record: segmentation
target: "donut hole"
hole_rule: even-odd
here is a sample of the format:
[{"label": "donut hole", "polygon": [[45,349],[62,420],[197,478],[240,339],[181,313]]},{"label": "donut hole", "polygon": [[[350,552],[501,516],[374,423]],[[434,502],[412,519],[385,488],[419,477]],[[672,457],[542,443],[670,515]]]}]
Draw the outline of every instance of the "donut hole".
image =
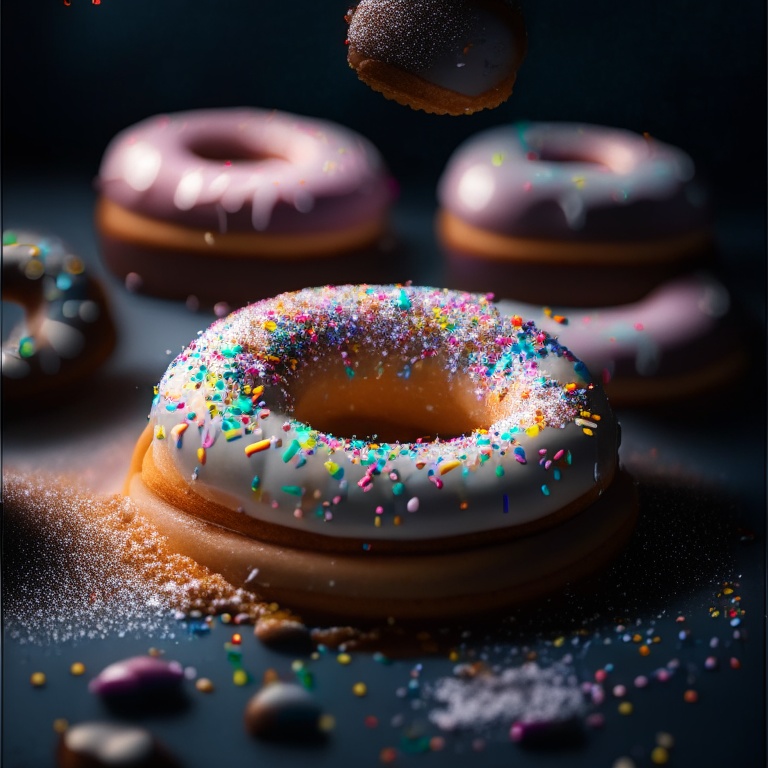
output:
[{"label": "donut hole", "polygon": [[[418,361],[411,366],[406,359],[372,357],[357,360],[350,370],[341,362],[318,365],[304,371],[289,393],[293,402],[292,414],[294,418],[308,424],[314,429],[340,437],[362,439],[390,443],[412,443],[420,439],[447,440],[467,434],[478,428],[487,428],[494,420],[494,413],[485,398],[478,398],[475,392],[477,386],[468,375],[460,372],[450,376],[442,360],[438,357]],[[348,370],[355,371],[351,378]]]},{"label": "donut hole", "polygon": [[191,152],[202,159],[216,162],[245,163],[250,163],[272,159],[286,159],[275,153],[259,151],[248,145],[240,138],[232,136],[214,138],[206,137],[199,137],[192,141],[188,147]]},{"label": "donut hole", "polygon": [[617,143],[603,142],[598,145],[581,147],[545,145],[527,157],[533,162],[566,163],[575,163],[592,166],[594,170],[614,173],[622,175],[629,173],[638,165],[638,159],[635,152],[628,148]]}]

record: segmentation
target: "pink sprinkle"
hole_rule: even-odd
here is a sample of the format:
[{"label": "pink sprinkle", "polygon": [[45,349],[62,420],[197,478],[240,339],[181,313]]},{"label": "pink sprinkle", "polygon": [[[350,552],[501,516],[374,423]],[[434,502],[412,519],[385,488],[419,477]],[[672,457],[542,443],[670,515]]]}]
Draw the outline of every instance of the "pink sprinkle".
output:
[{"label": "pink sprinkle", "polygon": [[520,723],[514,723],[510,730],[510,740],[514,742],[518,742],[522,741],[524,733],[524,729]]},{"label": "pink sprinkle", "polygon": [[544,467],[547,471],[549,469],[553,461],[549,460],[545,462]]},{"label": "pink sprinkle", "polygon": [[295,518],[302,518],[303,516],[303,512],[300,508],[296,508],[298,509],[295,509],[293,514]]},{"label": "pink sprinkle", "polygon": [[656,674],[657,679],[661,682],[665,682],[669,680],[671,676],[671,673],[665,669],[660,669]]},{"label": "pink sprinkle", "polygon": [[611,375],[608,369],[604,368],[602,371],[602,379],[604,384],[608,384],[609,383],[611,379]]},{"label": "pink sprinkle", "polygon": [[560,449],[554,456],[552,460],[557,461],[564,455],[564,450]]},{"label": "pink sprinkle", "polygon": [[339,504],[341,501],[341,496],[336,495],[332,500],[333,504]]},{"label": "pink sprinkle", "polygon": [[705,661],[704,665],[707,670],[714,670],[717,666],[717,660],[714,656],[709,656]]},{"label": "pink sprinkle", "polygon": [[647,687],[649,681],[647,677],[643,675],[636,677],[634,681],[634,685],[638,688],[643,688]]},{"label": "pink sprinkle", "polygon": [[604,727],[605,723],[605,717],[600,713],[594,713],[589,715],[586,720],[587,726],[594,729],[598,729]]},{"label": "pink sprinkle", "polygon": [[608,678],[608,673],[604,669],[600,669],[595,672],[594,677],[597,682],[603,682]]},{"label": "pink sprinkle", "polygon": [[621,685],[618,685],[614,687],[612,692],[615,697],[620,698],[625,696],[627,691],[625,686]]},{"label": "pink sprinkle", "polygon": [[540,449],[539,451],[539,455],[543,456],[546,455],[547,451],[547,449]]},{"label": "pink sprinkle", "polygon": [[598,706],[604,702],[605,698],[605,693],[603,689],[600,685],[593,685],[591,693],[592,702]]},{"label": "pink sprinkle", "polygon": [[413,497],[408,501],[407,506],[407,512],[413,513],[417,511],[419,507],[419,500],[417,497]]},{"label": "pink sprinkle", "polygon": [[531,190],[533,185],[530,181],[528,181],[523,184],[523,190],[527,192]]},{"label": "pink sprinkle", "polygon": [[640,331],[644,330],[644,325],[641,323],[635,323],[634,326],[635,330]]},{"label": "pink sprinkle", "polygon": [[383,514],[383,507],[379,506],[375,509],[376,514]]},{"label": "pink sprinkle", "polygon": [[515,454],[515,459],[520,463],[525,465],[527,463],[526,459],[525,459],[519,455]]}]

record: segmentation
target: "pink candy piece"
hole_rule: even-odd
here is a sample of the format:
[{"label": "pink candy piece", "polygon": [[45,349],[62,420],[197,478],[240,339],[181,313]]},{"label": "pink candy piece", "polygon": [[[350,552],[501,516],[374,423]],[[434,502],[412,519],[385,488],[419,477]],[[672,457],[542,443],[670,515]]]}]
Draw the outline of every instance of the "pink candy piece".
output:
[{"label": "pink candy piece", "polygon": [[169,662],[159,658],[148,656],[140,656],[117,662],[107,667],[89,683],[89,692],[105,697],[141,694],[159,690],[168,690],[178,687],[183,678],[183,670],[181,665],[174,661]]}]

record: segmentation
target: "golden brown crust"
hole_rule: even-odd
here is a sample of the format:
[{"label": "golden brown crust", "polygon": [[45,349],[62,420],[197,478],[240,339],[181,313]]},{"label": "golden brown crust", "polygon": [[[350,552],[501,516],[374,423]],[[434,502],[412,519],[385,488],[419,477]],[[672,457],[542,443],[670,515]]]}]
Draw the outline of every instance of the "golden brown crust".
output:
[{"label": "golden brown crust", "polygon": [[573,242],[515,237],[475,227],[463,221],[447,210],[443,209],[437,213],[436,226],[438,236],[446,246],[471,253],[479,259],[541,265],[559,265],[575,263],[587,266],[625,266],[654,265],[683,260],[712,249],[712,233],[707,229],[699,230],[679,236],[636,242]]},{"label": "golden brown crust", "polygon": [[[577,517],[566,523],[568,534],[553,528],[556,543],[550,552],[550,531],[531,537],[531,544],[520,550],[520,542],[499,542],[457,552],[384,556],[372,552],[349,554],[313,552],[261,543],[203,521],[157,499],[136,474],[131,480],[131,497],[167,539],[169,547],[224,575],[232,583],[258,590],[264,597],[309,613],[366,618],[424,619],[482,613],[534,600],[603,568],[622,550],[634,527],[638,512],[637,489],[628,474],[619,471],[613,484],[592,509],[584,510],[584,523]],[[603,521],[595,526],[595,514]]]},{"label": "golden brown crust", "polygon": [[510,7],[494,4],[494,9],[506,15],[512,27],[518,55],[511,74],[495,87],[476,97],[464,95],[429,82],[420,77],[376,59],[369,58],[350,44],[348,51],[348,60],[350,67],[356,70],[359,78],[374,90],[404,106],[439,115],[448,114],[454,116],[467,115],[486,109],[496,108],[510,97],[516,80],[516,73],[527,52],[527,37],[523,17],[518,11]]},{"label": "golden brown crust", "polygon": [[[195,492],[194,487],[182,478],[165,450],[154,451],[151,431],[144,430],[136,447],[125,488],[129,486],[141,455],[141,479],[147,487],[162,500],[199,519],[244,535],[256,540],[289,547],[313,551],[359,553],[364,542],[360,539],[320,535],[282,526],[252,518],[201,496]],[[376,540],[376,552],[382,554],[396,554],[441,552],[468,549],[490,543],[520,538],[554,526],[568,519],[598,499],[599,489],[596,484],[585,494],[549,516],[530,522],[507,528],[424,540],[406,540],[398,541]]]},{"label": "golden brown crust", "polygon": [[642,403],[646,405],[663,403],[697,395],[729,382],[745,371],[747,366],[747,357],[742,349],[728,354],[726,358],[721,357],[693,371],[659,377],[647,377],[617,378],[603,385],[613,406],[624,406]]},{"label": "golden brown crust", "polygon": [[257,232],[241,232],[213,233],[147,217],[128,210],[102,196],[97,203],[95,214],[96,227],[104,236],[141,246],[153,246],[183,255],[190,253],[203,254],[211,257],[224,256],[229,258],[300,259],[334,256],[366,248],[383,236],[387,229],[387,217],[383,216],[341,231],[303,234],[273,234]]}]

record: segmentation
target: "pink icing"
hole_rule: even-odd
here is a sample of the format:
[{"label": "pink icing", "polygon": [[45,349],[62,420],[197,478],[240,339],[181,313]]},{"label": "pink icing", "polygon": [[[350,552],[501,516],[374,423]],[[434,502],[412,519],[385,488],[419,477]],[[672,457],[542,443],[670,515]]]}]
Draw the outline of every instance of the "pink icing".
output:
[{"label": "pink icing", "polygon": [[[662,376],[686,372],[711,361],[714,349],[724,355],[735,348],[732,325],[729,320],[730,298],[726,288],[708,274],[696,274],[671,280],[661,285],[640,301],[622,306],[587,309],[559,309],[545,313],[544,309],[514,301],[503,301],[498,305],[501,312],[528,316],[541,328],[557,338],[560,343],[575,351],[596,379],[602,375],[643,376]],[[554,314],[565,319],[562,323],[553,319]]]},{"label": "pink icing", "polygon": [[360,225],[384,216],[392,199],[391,183],[381,157],[373,145],[357,133],[330,122],[267,110],[241,108],[193,111],[149,118],[120,132],[108,146],[101,165],[98,183],[102,195],[126,209],[152,218],[216,232],[237,231],[299,233],[326,232]]},{"label": "pink icing", "polygon": [[452,156],[439,183],[438,195],[442,206],[462,220],[478,228],[517,237],[587,241],[628,241],[680,235],[705,227],[709,221],[705,192],[694,178],[695,168],[689,156],[679,149],[625,130],[566,123],[522,123],[483,131],[463,143]]}]

